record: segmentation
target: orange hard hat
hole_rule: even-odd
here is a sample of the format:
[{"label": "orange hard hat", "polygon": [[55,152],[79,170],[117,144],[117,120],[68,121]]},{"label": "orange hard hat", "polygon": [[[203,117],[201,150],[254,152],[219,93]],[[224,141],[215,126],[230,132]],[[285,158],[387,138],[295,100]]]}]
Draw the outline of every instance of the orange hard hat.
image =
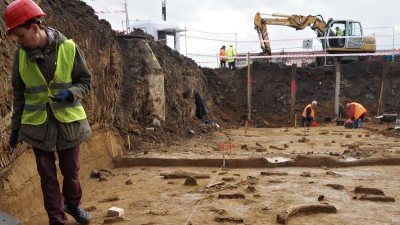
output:
[{"label": "orange hard hat", "polygon": [[34,1],[30,0],[16,0],[7,6],[7,7],[4,14],[4,18],[6,22],[6,29],[5,31],[7,32],[31,19],[37,17],[45,16],[46,15],[42,10]]},{"label": "orange hard hat", "polygon": [[317,127],[318,125],[318,123],[314,121],[313,121],[311,125],[313,127]]}]

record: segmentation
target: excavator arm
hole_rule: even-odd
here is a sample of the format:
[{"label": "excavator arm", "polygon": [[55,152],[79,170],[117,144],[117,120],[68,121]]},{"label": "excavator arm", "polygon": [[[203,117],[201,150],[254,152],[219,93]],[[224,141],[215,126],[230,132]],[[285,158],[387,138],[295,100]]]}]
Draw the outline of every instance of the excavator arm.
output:
[{"label": "excavator arm", "polygon": [[294,28],[297,30],[302,30],[308,27],[315,31],[318,37],[324,37],[324,31],[327,25],[323,19],[321,15],[313,16],[290,15],[280,14],[272,14],[272,18],[263,18],[259,12],[254,16],[254,25],[259,37],[261,47],[264,53],[271,55],[271,49],[268,34],[267,25],[273,25],[286,26]]}]

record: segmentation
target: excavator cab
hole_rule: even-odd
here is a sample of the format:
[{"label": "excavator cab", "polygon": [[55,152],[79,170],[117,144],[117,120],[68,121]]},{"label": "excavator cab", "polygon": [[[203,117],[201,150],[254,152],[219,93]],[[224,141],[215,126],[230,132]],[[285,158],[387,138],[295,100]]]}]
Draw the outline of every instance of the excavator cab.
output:
[{"label": "excavator cab", "polygon": [[[325,39],[321,39],[322,47],[326,52],[330,54],[353,53],[360,53],[371,52],[371,53],[376,51],[375,38],[373,37],[364,37],[363,30],[360,22],[351,20],[334,20],[330,19],[324,31],[324,35]],[[348,62],[355,61],[362,61],[366,58],[362,56],[347,56],[331,57],[325,58],[326,62],[317,63],[321,65],[328,64],[333,64],[334,61]],[[319,59],[320,61],[323,59]]]},{"label": "excavator cab", "polygon": [[[347,51],[344,49],[352,49],[349,51],[353,52],[355,48],[356,49],[361,49],[364,45],[362,35],[363,37],[363,31],[360,22],[348,20],[330,20],[324,34],[325,40],[323,40],[322,47],[329,52],[332,51]],[[331,49],[334,48],[341,48],[344,50],[336,49]],[[340,38],[341,35],[344,38]]]}]

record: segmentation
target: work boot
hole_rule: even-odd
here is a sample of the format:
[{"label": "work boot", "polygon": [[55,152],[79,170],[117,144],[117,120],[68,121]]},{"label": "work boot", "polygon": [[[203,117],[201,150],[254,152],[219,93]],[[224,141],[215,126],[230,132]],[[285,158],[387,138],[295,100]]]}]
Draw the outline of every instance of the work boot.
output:
[{"label": "work boot", "polygon": [[91,217],[90,213],[79,207],[79,206],[73,209],[71,209],[66,205],[64,205],[64,209],[65,213],[66,213],[72,216],[76,221],[77,222],[81,224],[89,224]]},{"label": "work boot", "polygon": [[50,225],[64,225],[64,223],[58,222],[54,222],[50,223]]}]

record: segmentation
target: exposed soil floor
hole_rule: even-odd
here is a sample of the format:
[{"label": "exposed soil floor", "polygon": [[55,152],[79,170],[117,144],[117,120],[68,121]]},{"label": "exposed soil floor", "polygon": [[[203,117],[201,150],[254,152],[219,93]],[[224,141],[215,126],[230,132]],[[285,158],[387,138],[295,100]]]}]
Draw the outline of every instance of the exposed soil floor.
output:
[{"label": "exposed soil floor", "polygon": [[[295,205],[314,202],[328,203],[336,207],[337,213],[330,214],[322,213],[300,214],[289,219],[289,224],[347,224],[351,225],[372,224],[400,224],[399,198],[400,194],[397,177],[400,164],[386,166],[382,163],[371,163],[367,166],[356,166],[358,161],[377,159],[400,159],[400,148],[398,138],[380,135],[384,125],[365,123],[362,129],[349,129],[329,123],[315,128],[249,128],[247,131],[243,128],[216,131],[211,135],[199,135],[173,146],[168,146],[152,151],[125,156],[122,160],[151,158],[147,161],[150,165],[160,159],[212,159],[220,161],[217,165],[205,163],[197,167],[189,166],[178,167],[173,164],[164,167],[148,166],[119,167],[109,170],[101,171],[101,178],[92,178],[88,170],[82,175],[84,195],[83,206],[92,212],[93,218],[92,224],[164,224],[277,224],[277,216],[282,210]],[[375,193],[359,193],[354,190],[359,186],[381,190],[388,199],[395,198],[394,202],[360,200],[361,195]],[[245,168],[230,168],[228,161],[237,158],[250,160],[260,158],[267,159],[269,164],[264,167],[250,165]],[[26,206],[35,208],[31,217],[23,220],[24,224],[41,225],[47,222],[44,212],[37,206]],[[186,178],[167,179],[168,175],[179,173],[208,176],[208,178],[196,178],[197,186],[184,185]],[[304,156],[305,163],[311,167],[302,166],[296,167],[279,165],[288,160],[294,160],[300,156]],[[107,210],[113,206],[123,208],[126,213],[119,218],[107,217]],[[341,162],[356,162],[351,166],[329,166],[329,160]],[[223,167],[222,143],[225,143],[227,165]],[[209,188],[205,186],[219,182],[223,183]],[[76,225],[74,221],[68,225]],[[232,152],[229,151],[232,143]]]},{"label": "exposed soil floor", "polygon": [[[317,201],[331,203],[338,211],[333,214],[317,213],[302,214],[290,219],[289,224],[389,224],[400,224],[398,171],[400,166],[399,132],[385,129],[375,119],[380,98],[384,97],[384,113],[397,113],[400,109],[400,63],[362,62],[341,65],[340,103],[359,102],[368,109],[367,120],[361,129],[347,129],[323,122],[325,116],[335,117],[334,108],[336,73],[334,67],[313,67],[297,68],[295,114],[300,115],[304,107],[313,100],[318,100],[317,119],[320,126],[316,128],[293,128],[294,120],[289,117],[291,109],[292,67],[258,61],[251,64],[252,86],[252,126],[247,130],[242,126],[247,117],[247,68],[235,70],[201,68],[195,62],[148,36],[142,31],[135,30],[132,36],[117,36],[108,22],[98,19],[93,10],[80,0],[53,0],[49,1],[37,1],[46,13],[46,24],[58,29],[81,47],[92,75],[93,92],[83,102],[91,125],[94,131],[91,139],[81,145],[81,175],[84,195],[83,206],[92,212],[94,225],[107,224],[161,225],[170,224],[247,224],[277,224],[277,214],[290,206]],[[12,108],[11,67],[16,46],[1,29],[0,67],[3,71],[0,77],[0,210],[15,216],[27,225],[47,225],[48,221],[43,207],[40,186],[31,149],[26,145],[21,145],[18,153],[11,157],[6,154]],[[165,103],[165,119],[159,126],[155,126],[147,79],[156,72],[164,75]],[[206,175],[210,178],[197,179],[197,186],[184,186],[186,178],[164,179],[164,175],[178,171]],[[195,116],[196,108],[194,95],[196,91],[200,93],[210,113],[204,118],[219,125],[207,125]],[[147,41],[160,67],[153,68],[150,63],[154,58],[146,58],[133,36],[139,36]],[[385,195],[369,197],[376,201],[360,200],[365,193],[353,192],[357,186],[380,189]],[[107,209],[113,206],[125,209],[125,214],[118,218],[106,218]],[[103,170],[101,178],[91,178],[92,169]],[[383,73],[387,79],[385,90],[381,91]],[[226,157],[224,169],[222,149],[224,143]],[[4,10],[9,1],[2,1],[0,9]],[[206,185],[218,183],[223,183],[206,189]],[[112,160],[118,167],[112,169]],[[71,220],[68,225],[77,225]]]}]

